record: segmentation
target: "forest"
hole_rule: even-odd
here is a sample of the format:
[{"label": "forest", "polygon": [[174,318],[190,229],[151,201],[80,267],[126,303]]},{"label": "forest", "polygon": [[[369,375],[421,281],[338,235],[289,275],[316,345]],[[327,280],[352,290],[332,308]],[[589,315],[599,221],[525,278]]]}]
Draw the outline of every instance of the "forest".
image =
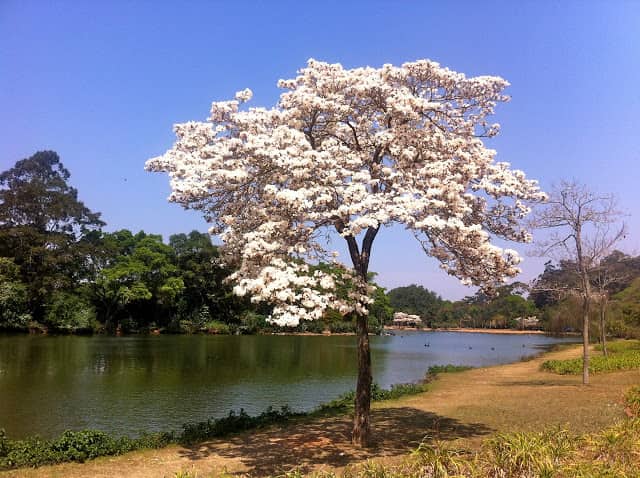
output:
[{"label": "forest", "polygon": [[[42,151],[18,162],[10,169],[0,174],[0,330],[63,333],[264,333],[284,331],[295,332],[352,332],[353,323],[334,310],[328,310],[320,321],[302,321],[297,327],[280,327],[267,321],[270,306],[253,304],[246,298],[235,295],[226,279],[233,271],[220,261],[218,248],[207,234],[196,231],[171,235],[166,243],[158,234],[122,230],[107,232],[100,214],[89,209],[78,197],[78,191],[69,184],[70,174],[54,151]],[[516,282],[502,286],[492,294],[480,292],[458,301],[448,301],[419,285],[400,287],[387,291],[373,283],[369,318],[370,328],[377,333],[390,322],[395,311],[419,315],[427,327],[536,328],[552,332],[576,332],[581,330],[579,294],[575,292],[580,280],[575,263],[570,260],[548,261],[543,273],[531,284]],[[613,249],[599,264],[592,276],[595,306],[590,311],[594,329],[615,336],[640,338],[640,258]],[[332,265],[320,264],[315,268],[332,269]],[[536,317],[532,325],[522,319]]]}]

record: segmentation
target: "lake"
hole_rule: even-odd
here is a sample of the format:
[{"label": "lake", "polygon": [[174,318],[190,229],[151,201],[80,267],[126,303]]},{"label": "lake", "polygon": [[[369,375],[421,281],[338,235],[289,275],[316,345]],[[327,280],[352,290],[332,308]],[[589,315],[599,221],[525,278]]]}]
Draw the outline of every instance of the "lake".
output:
[{"label": "lake", "polygon": [[[178,430],[183,423],[227,415],[230,410],[243,408],[250,414],[260,413],[270,406],[290,405],[294,410],[309,410],[354,388],[356,376],[355,336],[169,336],[93,337],[0,335],[0,425],[12,439],[37,434],[44,437],[56,436],[66,429],[97,429],[118,434],[136,435],[143,431]],[[375,336],[371,341],[374,381],[386,388],[392,384],[420,381],[430,365],[447,364],[482,366],[513,362],[538,353],[552,344],[575,339],[557,338],[534,334],[518,335],[442,332],[397,332],[396,336]]]}]

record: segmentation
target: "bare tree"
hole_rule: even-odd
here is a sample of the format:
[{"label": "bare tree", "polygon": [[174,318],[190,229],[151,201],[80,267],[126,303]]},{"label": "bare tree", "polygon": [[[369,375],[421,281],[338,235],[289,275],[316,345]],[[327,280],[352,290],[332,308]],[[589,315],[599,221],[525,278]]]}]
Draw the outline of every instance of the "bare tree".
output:
[{"label": "bare tree", "polygon": [[[621,258],[617,255],[612,259],[616,262],[611,263],[612,257],[609,250],[607,257],[603,257],[599,262],[593,274],[593,283],[597,290],[597,298],[599,306],[599,334],[604,356],[608,356],[606,341],[606,315],[610,298],[610,291],[611,286],[628,280],[629,276],[627,273],[615,270],[614,266],[624,260],[625,255]],[[619,232],[612,236],[608,242],[608,249],[611,249],[616,241],[624,237],[624,225]]]},{"label": "bare tree", "polygon": [[589,384],[589,316],[592,300],[592,276],[602,261],[611,251],[614,244],[625,236],[625,227],[613,228],[622,215],[617,206],[615,196],[608,194],[598,194],[585,185],[574,181],[564,181],[553,187],[546,205],[537,211],[532,222],[532,227],[553,230],[546,239],[538,243],[538,254],[545,256],[550,256],[558,260],[565,260],[574,265],[577,278],[577,287],[581,300],[583,347],[583,384]]}]

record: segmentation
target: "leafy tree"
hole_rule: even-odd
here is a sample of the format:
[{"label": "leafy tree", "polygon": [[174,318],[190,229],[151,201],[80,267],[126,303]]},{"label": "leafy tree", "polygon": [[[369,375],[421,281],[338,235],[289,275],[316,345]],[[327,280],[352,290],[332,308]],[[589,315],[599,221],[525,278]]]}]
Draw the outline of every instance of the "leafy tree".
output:
[{"label": "leafy tree", "polygon": [[538,311],[535,305],[532,301],[526,299],[522,296],[528,291],[528,287],[519,281],[496,288],[493,294],[486,294],[482,291],[478,291],[474,296],[468,297],[463,300],[466,305],[468,316],[474,320],[475,326],[480,325],[484,327],[514,327],[517,325],[513,320],[517,318],[537,315]]},{"label": "leafy tree", "polygon": [[46,325],[58,331],[75,332],[89,332],[93,331],[96,318],[94,309],[82,298],[77,295],[63,292],[56,292],[47,306],[44,320]]},{"label": "leafy tree", "polygon": [[158,235],[149,235],[141,231],[135,235],[126,230],[104,235],[103,240],[104,257],[101,261],[102,266],[97,272],[96,277],[91,286],[91,294],[99,315],[105,323],[108,330],[116,330],[119,318],[126,317],[133,317],[138,326],[154,322],[158,323],[169,316],[176,308],[178,299],[184,288],[184,284],[177,268],[173,249],[162,242],[162,237]]},{"label": "leafy tree", "polygon": [[223,281],[230,273],[220,262],[218,247],[212,244],[209,234],[201,233],[195,230],[187,234],[178,234],[170,236],[169,243],[174,252],[179,273],[184,285],[179,307],[181,316],[199,318],[205,306],[209,319],[215,317],[226,322],[237,320],[242,311],[250,308],[250,304],[232,293],[231,287]]},{"label": "leafy tree", "polygon": [[375,285],[375,288],[372,297],[373,302],[369,306],[368,310],[369,322],[369,329],[376,331],[380,331],[385,324],[390,322],[393,317],[393,308],[389,296],[385,293],[385,289],[379,286]]},{"label": "leafy tree", "polygon": [[82,268],[84,257],[76,248],[79,240],[87,233],[104,225],[98,213],[93,213],[79,200],[77,190],[68,184],[70,174],[54,151],[41,151],[26,159],[18,161],[14,167],[0,174],[0,256],[12,258],[20,269],[21,279],[27,287],[32,309],[37,320],[43,317],[45,304],[54,292],[71,288],[79,280],[78,273]]},{"label": "leafy tree", "polygon": [[26,329],[31,318],[28,309],[27,287],[19,280],[19,269],[14,263],[12,259],[0,257],[0,329],[4,328],[11,329]]},{"label": "leafy tree", "polygon": [[[215,233],[222,233],[224,260],[238,265],[231,277],[237,282],[236,293],[273,304],[273,320],[283,324],[297,324],[300,319],[316,320],[330,307],[355,317],[357,329],[358,371],[352,441],[366,447],[370,439],[370,395],[372,379],[367,315],[369,303],[368,270],[373,244],[382,224],[401,224],[413,232],[426,252],[439,260],[446,271],[467,283],[489,287],[517,274],[519,258],[515,251],[503,250],[490,243],[495,236],[525,242],[530,236],[518,223],[529,211],[526,201],[543,199],[535,181],[527,180],[522,172],[511,170],[507,163],[494,162],[495,151],[485,147],[482,138],[497,135],[499,127],[486,121],[497,103],[508,99],[502,92],[508,83],[497,77],[468,78],[425,59],[395,67],[345,69],[340,65],[311,60],[296,78],[278,83],[285,89],[276,108],[239,111],[239,102],[252,98],[248,89],[238,93],[235,101],[214,102],[209,123],[191,122],[175,126],[178,142],[164,156],[148,161],[147,169],[169,172],[173,189],[171,200],[204,213]],[[318,271],[309,275],[309,267],[300,261],[312,262],[329,257],[325,237],[332,232],[345,239],[353,268],[350,273],[354,288],[346,301],[335,297],[336,278]]]},{"label": "leafy tree", "polygon": [[389,300],[392,307],[395,311],[399,311],[420,316],[424,320],[432,326],[434,320],[438,315],[442,306],[443,301],[439,295],[421,286],[413,284],[408,286],[400,287],[391,290],[388,294]]},{"label": "leafy tree", "polygon": [[636,277],[630,285],[625,289],[613,296],[616,306],[621,312],[623,320],[629,325],[640,329],[640,277]]}]

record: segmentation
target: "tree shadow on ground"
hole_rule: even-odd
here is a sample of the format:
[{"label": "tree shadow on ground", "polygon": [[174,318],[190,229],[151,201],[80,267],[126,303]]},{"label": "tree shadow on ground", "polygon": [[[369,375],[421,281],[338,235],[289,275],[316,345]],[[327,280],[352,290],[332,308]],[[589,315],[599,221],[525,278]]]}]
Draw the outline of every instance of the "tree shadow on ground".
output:
[{"label": "tree shadow on ground", "polygon": [[578,379],[572,379],[572,377],[567,378],[561,377],[549,377],[551,378],[513,381],[504,382],[500,384],[501,386],[512,387],[537,387],[535,388],[544,387],[573,387],[580,386],[581,382],[581,377]]},{"label": "tree shadow on ground", "polygon": [[350,438],[352,424],[350,416],[331,417],[292,423],[285,427],[276,427],[240,435],[224,440],[210,442],[188,448],[182,452],[183,457],[193,460],[199,460],[215,455],[227,458],[239,458],[251,476],[263,476],[279,474],[296,469],[306,473],[323,465],[331,467],[342,467],[352,463],[376,457],[386,457],[402,455],[415,448],[425,439],[453,440],[459,438],[470,438],[487,434],[494,431],[482,423],[463,423],[455,419],[413,408],[404,407],[372,410],[372,418],[374,443],[371,448],[363,450],[351,445]]}]

